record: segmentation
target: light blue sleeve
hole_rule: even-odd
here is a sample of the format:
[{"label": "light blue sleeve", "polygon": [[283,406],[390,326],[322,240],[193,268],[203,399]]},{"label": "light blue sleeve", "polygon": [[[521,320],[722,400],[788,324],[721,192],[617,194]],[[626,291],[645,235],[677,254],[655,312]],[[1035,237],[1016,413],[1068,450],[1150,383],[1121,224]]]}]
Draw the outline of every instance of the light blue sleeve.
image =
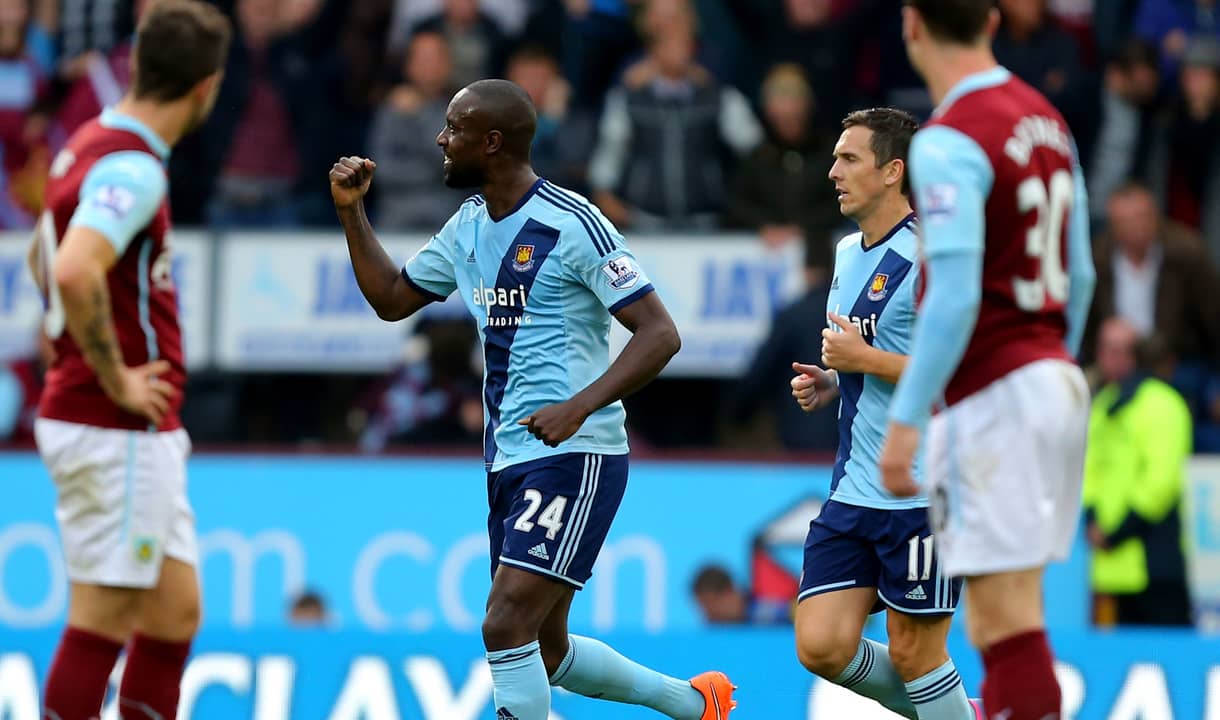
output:
[{"label": "light blue sleeve", "polygon": [[20,382],[11,370],[0,364],[0,439],[5,439],[11,437],[20,419],[21,410],[23,401],[23,390]]},{"label": "light blue sleeve", "polygon": [[158,159],[146,152],[134,151],[119,151],[102,157],[90,169],[81,185],[78,206],[68,226],[87,227],[100,233],[111,242],[117,254],[122,254],[136,235],[152,221],[165,198],[168,186],[165,167]]},{"label": "light blue sleeve", "polygon": [[890,410],[892,420],[919,427],[926,423],[934,403],[940,398],[964,354],[975,325],[982,296],[981,284],[985,234],[985,205],[994,181],[994,172],[984,151],[970,137],[950,128],[937,126],[920,131],[911,145],[910,160],[912,187],[917,200],[928,284],[915,328],[911,357],[897,387]]},{"label": "light blue sleeve", "polygon": [[454,266],[453,249],[456,245],[454,235],[458,216],[463,210],[459,209],[458,213],[411,258],[407,262],[402,271],[403,276],[407,283],[419,292],[437,302],[442,302],[457,289],[456,275]]},{"label": "light blue sleeve", "polygon": [[1074,171],[1076,191],[1069,228],[1068,249],[1069,296],[1066,308],[1067,334],[1066,341],[1069,352],[1074,356],[1078,355],[1081,345],[1096,282],[1096,273],[1093,262],[1090,228],[1088,195],[1082,170],[1077,163]]},{"label": "light blue sleeve", "polygon": [[649,278],[632,253],[624,244],[622,236],[606,223],[599,223],[593,226],[591,234],[582,227],[571,230],[572,237],[567,239],[568,251],[564,259],[579,282],[591,290],[605,308],[612,314],[616,313],[654,290]]}]

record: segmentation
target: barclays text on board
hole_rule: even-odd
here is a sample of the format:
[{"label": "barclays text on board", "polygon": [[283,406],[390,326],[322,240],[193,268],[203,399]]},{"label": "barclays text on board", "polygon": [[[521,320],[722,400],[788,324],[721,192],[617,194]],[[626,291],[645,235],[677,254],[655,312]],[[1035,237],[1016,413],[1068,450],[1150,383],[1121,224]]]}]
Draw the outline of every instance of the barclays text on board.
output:
[{"label": "barclays text on board", "polygon": [[[491,676],[482,657],[478,634],[402,636],[308,630],[242,633],[204,632],[182,686],[182,720],[404,720],[491,720]],[[1054,637],[1061,660],[1056,670],[1063,690],[1063,720],[1220,720],[1220,660],[1206,640],[1185,634],[1060,632]],[[740,687],[738,716],[771,720],[893,720],[898,717],[847,690],[809,677],[793,657],[790,630],[708,630],[660,635],[616,634],[605,637],[619,650],[684,677],[713,666],[726,670]],[[14,720],[37,720],[40,685],[56,638],[53,633],[0,633],[0,716]],[[551,720],[644,720],[655,716],[650,711],[599,702],[556,691]],[[981,677],[978,664],[960,632],[949,641],[967,687],[977,693]],[[114,719],[112,708],[101,720]]]}]

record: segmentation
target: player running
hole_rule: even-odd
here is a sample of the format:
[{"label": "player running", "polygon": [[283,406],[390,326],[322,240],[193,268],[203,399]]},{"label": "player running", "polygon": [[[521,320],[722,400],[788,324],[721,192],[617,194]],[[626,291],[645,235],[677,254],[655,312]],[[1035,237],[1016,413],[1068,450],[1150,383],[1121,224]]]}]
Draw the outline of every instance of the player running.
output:
[{"label": "player running", "polygon": [[175,718],[180,680],[200,614],[194,517],[186,493],[186,461],[191,445],[178,417],[185,377],[170,247],[166,165],[172,145],[203,122],[214,104],[230,41],[230,23],[215,7],[188,0],[163,0],[149,8],[139,26],[133,53],[132,90],[118,104],[78,130],[51,164],[45,209],[37,227],[29,262],[47,303],[45,330],[56,348],[35,427],[37,446],[57,489],[57,514],[71,586],[67,626],[51,665],[44,696],[44,716],[53,720],[97,718],[118,653],[130,642],[117,701],[123,718]]},{"label": "player running", "polygon": [[[918,277],[916,219],[910,205],[906,161],[909,145],[918,125],[914,117],[894,108],[855,111],[845,118],[829,177],[835,184],[842,213],[861,228],[839,242],[827,310],[830,328],[823,331],[822,367],[794,363],[793,394],[806,412],[821,409],[838,399],[840,439],[829,499],[809,528],[796,617],[797,650],[802,664],[814,673],[865,696],[912,720],[974,720],[976,715],[945,645],[962,584],[941,573],[923,496],[897,498],[883,489],[877,465],[886,414],[894,387],[905,366],[915,319],[915,289]],[[869,614],[887,608],[888,647],[861,637]]]},{"label": "player running", "polygon": [[[397,321],[457,291],[477,320],[485,354],[485,450],[493,581],[482,631],[493,680],[498,720],[547,720],[552,684],[591,697],[645,706],[682,720],[725,720],[733,707],[732,687],[722,673],[705,673],[687,683],[639,666],[597,640],[567,634],[567,615],[575,593],[588,579],[625,489],[629,469],[622,397],[652,381],[681,345],[671,318],[616,229],[582,197],[537,178],[529,162],[537,112],[523,89],[502,79],[473,82],[453,98],[437,141],[443,151],[445,184],[454,188],[481,188],[400,271],[378,243],[362,205],[376,166],[370,159],[342,158],[330,172],[331,188],[361,291],[382,319]],[[634,333],[617,360],[609,364],[608,337],[612,316]]]},{"label": "player running", "polygon": [[[1091,262],[1085,190],[1073,142],[1064,119],[1042,95],[997,65],[989,45],[1000,18],[991,0],[908,0],[904,9],[904,37],[911,62],[926,81],[938,109],[912,142],[911,167],[914,194],[921,218],[928,283],[909,363],[891,404],[891,421],[881,463],[887,489],[906,497],[918,492],[910,471],[924,424],[929,424],[926,454],[932,522],[945,572],[966,579],[970,634],[985,663],[984,706],[991,719],[1052,720],[1059,717],[1061,699],[1043,623],[1042,567],[1069,554],[1079,515],[1089,404],[1088,386],[1073,358],[1080,344],[1095,277]],[[943,409],[928,423],[935,402]]]}]

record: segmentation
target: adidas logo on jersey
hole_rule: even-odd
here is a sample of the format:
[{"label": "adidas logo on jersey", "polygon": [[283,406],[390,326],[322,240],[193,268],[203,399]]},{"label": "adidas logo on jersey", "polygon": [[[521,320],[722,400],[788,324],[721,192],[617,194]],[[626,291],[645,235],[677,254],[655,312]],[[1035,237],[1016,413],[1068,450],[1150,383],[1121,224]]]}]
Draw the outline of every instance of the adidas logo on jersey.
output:
[{"label": "adidas logo on jersey", "polygon": [[472,264],[476,263],[476,258],[474,249],[472,249],[470,253],[466,259],[466,262]]},{"label": "adidas logo on jersey", "polygon": [[497,711],[496,720],[520,720],[508,710],[504,707],[500,707]]},{"label": "adidas logo on jersey", "polygon": [[528,551],[528,554],[543,560],[547,561],[551,560],[546,548],[545,543],[539,543]]},{"label": "adidas logo on jersey", "polygon": [[923,601],[927,600],[927,595],[921,584],[914,589],[905,594],[907,600]]}]

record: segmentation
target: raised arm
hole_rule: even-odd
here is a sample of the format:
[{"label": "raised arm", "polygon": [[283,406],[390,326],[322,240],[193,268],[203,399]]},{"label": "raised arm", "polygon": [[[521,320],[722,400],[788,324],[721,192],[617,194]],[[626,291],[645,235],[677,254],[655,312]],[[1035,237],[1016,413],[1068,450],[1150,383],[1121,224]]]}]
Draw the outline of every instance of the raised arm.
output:
[{"label": "raised arm", "polygon": [[366,214],[363,199],[370,187],[376,166],[372,160],[356,157],[344,157],[334,164],[329,174],[333,200],[346,237],[350,257],[358,284],[367,301],[381,319],[388,321],[398,321],[410,316],[438,298],[412,285],[396,263],[388,255],[379,241]]}]

